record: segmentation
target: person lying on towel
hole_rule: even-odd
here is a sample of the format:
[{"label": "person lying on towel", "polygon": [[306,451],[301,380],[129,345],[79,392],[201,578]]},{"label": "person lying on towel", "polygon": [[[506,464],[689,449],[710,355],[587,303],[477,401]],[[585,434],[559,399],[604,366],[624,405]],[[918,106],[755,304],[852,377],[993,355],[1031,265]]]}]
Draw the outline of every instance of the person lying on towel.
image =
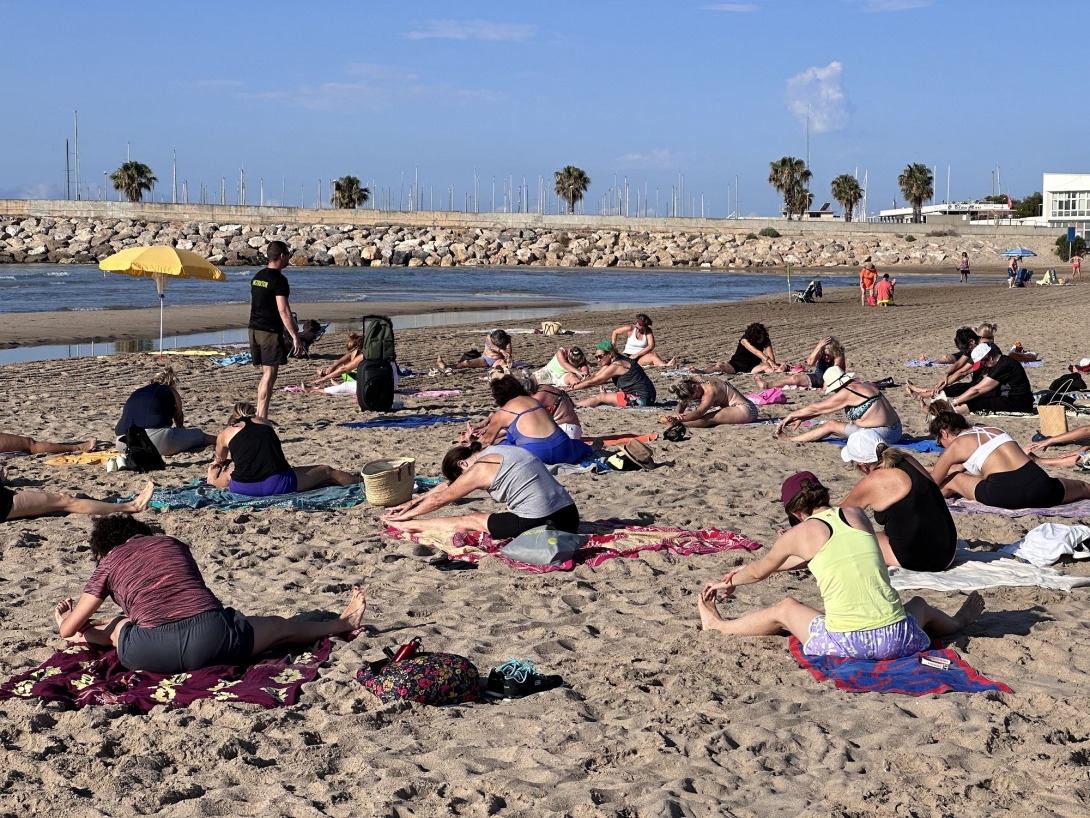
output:
[{"label": "person lying on towel", "polygon": [[[539,459],[528,451],[517,446],[501,445],[482,448],[478,441],[450,448],[444,458],[441,471],[448,482],[403,504],[390,508],[382,518],[392,526],[406,532],[439,531],[467,533],[487,531],[494,539],[513,538],[531,529],[548,524],[560,530],[576,534],[579,524],[579,512],[573,499]],[[493,500],[507,505],[510,511],[490,514],[482,512],[453,517],[417,519],[463,498],[478,489],[487,491]]]},{"label": "person lying on towel", "polygon": [[[248,617],[224,605],[208,588],[186,542],[155,532],[150,526],[125,514],[97,518],[89,538],[90,553],[97,566],[77,602],[66,598],[55,605],[55,616],[61,637],[117,649],[119,662],[128,669],[168,674],[192,671],[211,666],[247,664],[251,658],[279,645],[305,645],[329,636],[346,634],[360,628],[366,607],[364,591],[355,586],[348,605],[337,619],[322,621],[295,621],[276,616]],[[121,608],[121,613],[110,618],[92,619],[108,597]]]},{"label": "person lying on towel", "polygon": [[[930,606],[918,596],[903,604],[890,582],[882,551],[864,511],[857,507],[831,507],[829,492],[811,472],[800,472],[786,479],[781,489],[781,498],[791,524],[762,559],[747,564],[703,588],[698,601],[702,628],[740,636],[775,635],[785,629],[801,641],[805,655],[887,661],[912,655],[930,648],[932,636],[949,636],[973,623],[985,608],[983,598],[974,590],[953,617]],[[807,566],[816,579],[825,614],[789,597],[769,608],[760,609],[734,619],[723,619],[716,606],[717,597],[730,597],[738,586],[759,582],[778,571],[795,570]]]}]

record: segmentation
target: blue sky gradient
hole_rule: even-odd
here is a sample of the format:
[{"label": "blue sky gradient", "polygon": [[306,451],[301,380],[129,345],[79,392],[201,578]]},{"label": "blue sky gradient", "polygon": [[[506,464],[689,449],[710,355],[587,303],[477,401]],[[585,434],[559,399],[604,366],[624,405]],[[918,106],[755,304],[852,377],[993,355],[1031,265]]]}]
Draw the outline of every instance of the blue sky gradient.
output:
[{"label": "blue sky gradient", "polygon": [[131,143],[131,157],[150,165],[160,180],[152,198],[170,200],[172,150],[177,149],[179,185],[188,179],[190,201],[196,201],[200,181],[218,191],[221,175],[233,204],[239,168],[245,167],[248,202],[256,205],[262,178],[267,202],[314,205],[319,180],[350,173],[395,192],[419,170],[425,204],[447,200],[451,184],[460,210],[478,172],[482,209],[489,209],[492,177],[527,177],[533,198],[538,179],[569,163],[583,167],[594,181],[584,207],[592,213],[615,178],[628,177],[634,209],[636,187],[645,185],[662,213],[679,176],[715,217],[732,210],[738,192],[742,214],[775,214],[780,201],[767,183],[768,162],[785,155],[806,157],[805,106],[811,111],[810,154],[815,204],[829,200],[829,181],[838,174],[869,171],[869,211],[900,203],[895,177],[911,161],[938,167],[937,199],[945,199],[948,165],[953,200],[988,195],[995,166],[1001,166],[1003,190],[1018,198],[1039,189],[1042,171],[1086,172],[1089,110],[1085,104],[1085,47],[1064,37],[1090,23],[1090,3],[1080,0],[1029,3],[1004,0],[755,0],[746,3],[593,1],[511,2],[329,2],[31,3],[0,0],[5,117],[0,118],[0,197],[64,197],[64,140],[72,135],[72,112],[78,108],[85,198],[100,198],[104,171],[117,168]]}]

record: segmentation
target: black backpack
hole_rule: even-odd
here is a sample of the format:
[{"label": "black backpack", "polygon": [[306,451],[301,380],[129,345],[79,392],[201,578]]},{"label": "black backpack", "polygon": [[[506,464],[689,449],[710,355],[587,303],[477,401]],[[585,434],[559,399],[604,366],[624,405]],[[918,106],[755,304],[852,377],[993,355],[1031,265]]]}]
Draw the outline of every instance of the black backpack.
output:
[{"label": "black backpack", "polygon": [[365,360],[360,365],[356,372],[357,394],[357,402],[361,410],[376,411],[389,411],[393,404],[395,387],[392,369],[393,364],[389,361],[383,360]]},{"label": "black backpack", "polygon": [[162,457],[147,434],[146,430],[133,422],[121,439],[126,448],[125,456],[133,469],[140,472],[147,472],[166,469],[166,464]]},{"label": "black backpack", "polygon": [[362,318],[363,332],[362,352],[365,360],[374,362],[381,361],[387,362],[396,360],[394,331],[391,320],[386,316],[370,315]]}]

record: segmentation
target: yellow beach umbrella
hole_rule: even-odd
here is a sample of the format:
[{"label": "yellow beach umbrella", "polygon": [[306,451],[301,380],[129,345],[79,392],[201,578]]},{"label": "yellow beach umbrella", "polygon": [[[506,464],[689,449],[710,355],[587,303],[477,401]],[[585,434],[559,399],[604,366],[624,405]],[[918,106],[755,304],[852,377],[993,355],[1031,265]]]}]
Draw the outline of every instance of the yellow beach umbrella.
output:
[{"label": "yellow beach umbrella", "polygon": [[164,292],[169,278],[193,278],[226,282],[227,276],[203,257],[193,252],[169,246],[130,247],[99,262],[99,266],[103,271],[154,278],[160,300],[160,355],[163,349],[163,318]]}]

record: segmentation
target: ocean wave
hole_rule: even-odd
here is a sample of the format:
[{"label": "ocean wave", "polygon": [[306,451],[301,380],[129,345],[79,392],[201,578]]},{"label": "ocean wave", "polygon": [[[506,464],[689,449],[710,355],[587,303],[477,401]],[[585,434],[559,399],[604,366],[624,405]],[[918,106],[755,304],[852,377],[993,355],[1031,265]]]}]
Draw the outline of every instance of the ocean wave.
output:
[{"label": "ocean wave", "polygon": [[0,276],[0,280],[12,280],[12,281],[16,280],[16,276]]},{"label": "ocean wave", "polygon": [[63,271],[52,271],[44,273],[48,277],[69,277],[70,273]]}]

